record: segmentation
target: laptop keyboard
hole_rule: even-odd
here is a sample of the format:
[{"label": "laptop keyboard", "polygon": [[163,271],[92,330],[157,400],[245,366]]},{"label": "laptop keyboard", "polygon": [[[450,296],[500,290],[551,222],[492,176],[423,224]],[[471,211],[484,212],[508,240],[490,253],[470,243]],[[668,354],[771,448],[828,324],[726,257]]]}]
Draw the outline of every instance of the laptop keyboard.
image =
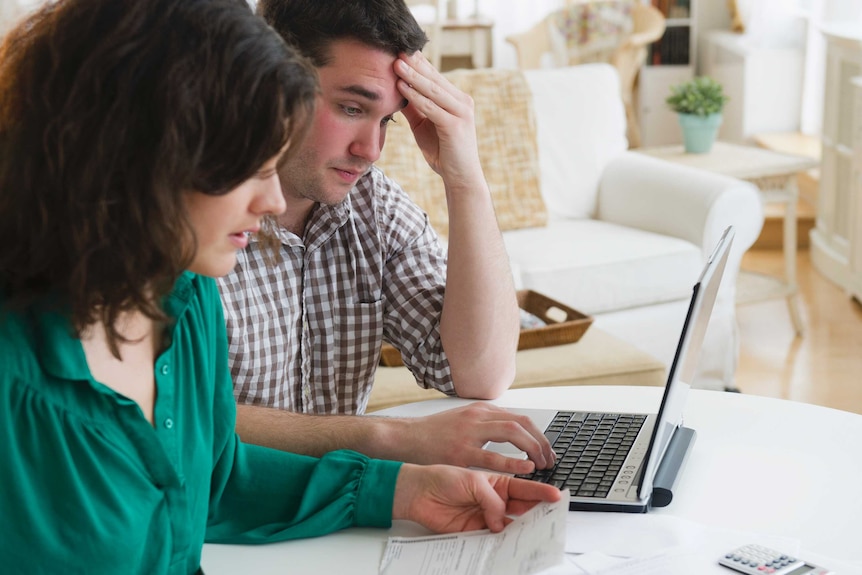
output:
[{"label": "laptop keyboard", "polygon": [[561,489],[569,489],[572,496],[605,498],[610,490],[647,416],[638,414],[593,413],[583,412],[566,412],[560,411],[545,432],[556,454],[557,462],[555,468],[536,471],[519,477],[552,484]]}]

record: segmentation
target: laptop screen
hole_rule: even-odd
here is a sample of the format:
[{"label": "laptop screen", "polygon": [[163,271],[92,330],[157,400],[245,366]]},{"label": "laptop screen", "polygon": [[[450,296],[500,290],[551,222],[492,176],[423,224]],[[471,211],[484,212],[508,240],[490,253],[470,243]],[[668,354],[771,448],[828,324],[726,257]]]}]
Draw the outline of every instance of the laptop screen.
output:
[{"label": "laptop screen", "polygon": [[638,496],[642,498],[652,493],[654,476],[674,432],[681,422],[689,388],[694,376],[702,344],[725,267],[729,251],[734,235],[733,227],[727,227],[709,258],[695,286],[676,352],[668,374],[668,380],[656,421],[656,428],[646,454],[647,463],[643,470]]}]

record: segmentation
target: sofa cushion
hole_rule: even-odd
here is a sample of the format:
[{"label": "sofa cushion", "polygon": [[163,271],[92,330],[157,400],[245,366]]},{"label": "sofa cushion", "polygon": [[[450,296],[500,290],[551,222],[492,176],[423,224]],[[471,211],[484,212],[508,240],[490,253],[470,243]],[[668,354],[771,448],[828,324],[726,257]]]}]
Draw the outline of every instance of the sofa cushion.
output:
[{"label": "sofa cushion", "polygon": [[[536,128],[542,196],[550,214],[573,218],[593,218],[596,212],[598,183],[605,167],[611,159],[627,149],[625,109],[619,94],[619,78],[615,68],[607,64],[586,64],[574,67],[525,71],[524,75],[531,90],[536,111]],[[565,112],[548,112],[565,109]]]},{"label": "sofa cushion", "polygon": [[[516,70],[481,69],[477,70],[457,70],[444,74],[453,84],[471,95],[474,101],[476,129],[480,160],[493,201],[498,224],[502,231],[534,226],[543,226],[547,220],[547,212],[540,192],[535,127],[530,91],[522,73]],[[432,225],[442,237],[448,236],[448,210],[442,179],[428,165],[416,144],[408,122],[402,114],[397,114],[396,122],[387,128],[386,144],[376,165],[393,178],[428,215]]]},{"label": "sofa cushion", "polygon": [[504,241],[514,268],[519,270],[518,284],[525,289],[531,289],[558,300],[584,313],[595,314],[687,298],[704,264],[700,247],[681,239],[595,220],[553,220],[543,228],[514,230],[504,234]]}]

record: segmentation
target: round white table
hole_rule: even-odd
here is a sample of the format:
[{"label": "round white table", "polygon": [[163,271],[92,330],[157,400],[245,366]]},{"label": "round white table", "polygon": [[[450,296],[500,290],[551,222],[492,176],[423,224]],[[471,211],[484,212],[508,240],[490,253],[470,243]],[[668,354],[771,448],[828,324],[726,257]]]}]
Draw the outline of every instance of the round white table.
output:
[{"label": "round white table", "polygon": [[[670,506],[649,513],[667,514],[711,526],[795,539],[800,542],[800,556],[846,574],[862,572],[862,496],[858,487],[862,478],[862,415],[801,403],[733,393],[691,390],[685,410],[685,425],[697,431],[696,442]],[[396,522],[391,530],[351,529],[320,538],[258,546],[204,545],[202,565],[206,575],[245,573],[347,573],[376,575],[387,537],[425,534],[425,530],[409,522]],[[507,407],[646,412],[657,412],[663,389],[650,387],[575,386],[510,390],[493,403]],[[442,399],[405,405],[381,411],[374,415],[420,416],[469,403],[459,399]]]}]

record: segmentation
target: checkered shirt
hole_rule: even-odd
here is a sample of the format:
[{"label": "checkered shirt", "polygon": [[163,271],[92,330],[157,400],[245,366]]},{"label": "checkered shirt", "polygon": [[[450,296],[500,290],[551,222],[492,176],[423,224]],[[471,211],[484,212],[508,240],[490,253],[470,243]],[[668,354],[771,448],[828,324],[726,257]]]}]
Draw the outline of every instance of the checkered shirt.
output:
[{"label": "checkered shirt", "polygon": [[445,254],[425,213],[407,197],[403,190],[374,166],[357,183],[344,202],[335,206],[320,205],[313,211],[302,239],[284,229],[279,229],[281,262],[269,262],[261,245],[254,240],[239,254],[236,268],[219,282],[228,332],[230,364],[236,401],[308,413],[364,413],[384,339],[401,350],[403,359],[420,385],[454,395],[449,366],[441,345],[439,329],[446,275]]}]

